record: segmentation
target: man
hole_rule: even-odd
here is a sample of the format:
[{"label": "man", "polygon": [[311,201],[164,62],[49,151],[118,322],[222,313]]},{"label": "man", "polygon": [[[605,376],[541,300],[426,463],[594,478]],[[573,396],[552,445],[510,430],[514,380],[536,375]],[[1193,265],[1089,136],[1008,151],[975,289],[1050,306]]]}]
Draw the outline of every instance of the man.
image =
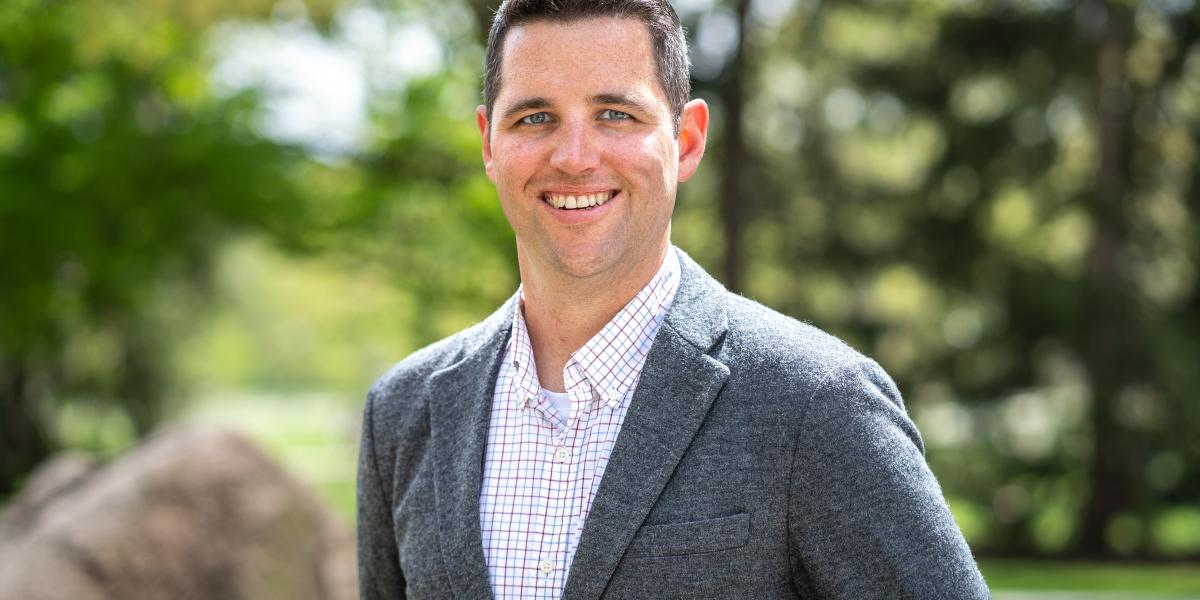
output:
[{"label": "man", "polygon": [[898,390],[877,365],[828,335],[726,291],[688,257],[670,246],[669,231],[677,185],[695,173],[704,151],[709,111],[702,100],[689,100],[686,46],[677,16],[664,0],[508,0],[498,11],[488,41],[485,101],[477,113],[484,163],[516,238],[522,287],[488,320],[406,358],[372,388],[365,411],[359,478],[360,584],[363,598],[986,598],[988,591],[923,459],[920,437],[904,412]]}]

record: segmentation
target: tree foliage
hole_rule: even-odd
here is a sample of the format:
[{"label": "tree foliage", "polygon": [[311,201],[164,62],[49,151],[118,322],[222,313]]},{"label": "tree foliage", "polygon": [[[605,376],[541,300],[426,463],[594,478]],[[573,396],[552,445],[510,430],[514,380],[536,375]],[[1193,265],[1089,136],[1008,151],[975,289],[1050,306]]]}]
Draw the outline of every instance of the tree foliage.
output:
[{"label": "tree foliage", "polygon": [[[753,22],[741,32],[752,48],[743,120],[749,140],[739,204],[746,210],[746,292],[845,336],[878,358],[909,392],[910,410],[955,434],[930,454],[960,504],[991,514],[977,547],[998,552],[1164,553],[1150,534],[1154,522],[1200,498],[1195,394],[1200,341],[1200,289],[1197,285],[1198,225],[1196,150],[1200,13],[1188,2],[982,2],[826,2],[802,4],[779,20]],[[722,86],[730,74],[721,71],[711,85]]]},{"label": "tree foliage", "polygon": [[146,431],[162,416],[166,379],[161,317],[150,312],[150,298],[168,288],[180,297],[176,308],[186,311],[193,295],[201,292],[211,252],[233,231],[266,231],[285,243],[298,244],[307,213],[291,174],[301,155],[252,133],[257,104],[252,94],[218,99],[209,89],[202,33],[206,25],[231,14],[252,18],[269,14],[271,2],[132,2],[11,0],[0,4],[0,255],[4,256],[0,295],[0,493],[12,490],[17,479],[56,445],[55,414],[65,394],[72,392],[121,407],[138,431]]},{"label": "tree foliage", "polygon": [[[1190,1],[699,1],[679,4],[692,44],[695,94],[710,101],[714,118],[708,158],[677,204],[673,238],[740,292],[836,333],[878,359],[900,383],[955,512],[975,548],[998,553],[1176,556],[1200,554],[1200,446],[1197,441],[1200,338],[1200,171],[1196,167],[1200,104],[1200,8]],[[119,2],[10,0],[0,5],[0,247],[5,257],[0,293],[0,492],[54,444],[53,412],[67,395],[116,404],[144,431],[162,414],[165,383],[163,321],[185,320],[197,304],[214,250],[237,232],[264,232],[288,246],[315,248],[392,283],[412,301],[411,345],[428,343],[487,314],[517,283],[513,237],[481,167],[474,121],[487,20],[498,2],[361,1],[397,30],[418,23],[442,44],[435,70],[397,80],[387,70],[367,71],[369,135],[352,153],[320,157],[268,140],[257,127],[259,99],[252,93],[220,98],[208,89],[204,30],[224,18],[264,19],[292,5],[262,0]],[[337,3],[309,1],[319,31],[339,36]],[[167,296],[175,315],[152,311]]]}]

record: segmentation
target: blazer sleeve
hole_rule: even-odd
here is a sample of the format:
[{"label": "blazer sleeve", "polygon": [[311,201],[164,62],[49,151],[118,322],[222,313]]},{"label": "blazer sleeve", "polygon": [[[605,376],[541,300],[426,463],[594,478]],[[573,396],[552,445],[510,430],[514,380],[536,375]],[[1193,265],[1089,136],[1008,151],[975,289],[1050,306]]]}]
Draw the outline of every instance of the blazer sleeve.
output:
[{"label": "blazer sleeve", "polygon": [[922,441],[914,424],[906,415],[899,391],[878,364],[861,357],[831,370],[808,402],[790,473],[788,529],[793,578],[803,597],[859,599],[879,598],[956,599],[990,598],[988,591],[967,544],[948,510],[938,483],[924,460]]},{"label": "blazer sleeve", "polygon": [[363,420],[357,479],[357,532],[358,568],[360,599],[365,600],[405,598],[405,581],[400,566],[394,532],[391,497],[381,475],[376,446],[376,437],[374,431],[374,416],[377,393],[374,388],[367,398]]}]

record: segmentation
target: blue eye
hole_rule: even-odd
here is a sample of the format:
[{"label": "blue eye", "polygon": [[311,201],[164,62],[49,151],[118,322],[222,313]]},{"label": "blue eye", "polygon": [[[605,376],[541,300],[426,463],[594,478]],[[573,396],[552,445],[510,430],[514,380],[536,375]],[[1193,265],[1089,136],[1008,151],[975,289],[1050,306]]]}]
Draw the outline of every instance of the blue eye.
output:
[{"label": "blue eye", "polygon": [[602,114],[602,118],[609,120],[625,120],[632,119],[632,116],[624,112],[612,109],[606,109]]},{"label": "blue eye", "polygon": [[534,125],[539,124],[544,124],[549,122],[550,118],[548,114],[544,112],[538,112],[525,117],[520,120],[521,123]]}]

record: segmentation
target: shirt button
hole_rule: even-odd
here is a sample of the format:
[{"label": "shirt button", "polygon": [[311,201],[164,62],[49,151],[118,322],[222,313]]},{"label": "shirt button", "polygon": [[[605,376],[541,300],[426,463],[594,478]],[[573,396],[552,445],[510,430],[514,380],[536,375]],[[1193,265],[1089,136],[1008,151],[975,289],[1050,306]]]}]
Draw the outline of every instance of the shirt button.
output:
[{"label": "shirt button", "polygon": [[555,570],[556,566],[554,562],[550,559],[546,559],[541,562],[539,566],[539,570],[544,574],[550,574]]},{"label": "shirt button", "polygon": [[614,408],[618,404],[622,397],[618,390],[614,388],[604,389],[601,396],[609,408]]},{"label": "shirt button", "polygon": [[556,450],[555,455],[556,462],[565,463],[569,462],[571,455],[570,450],[564,447],[561,447]]}]

